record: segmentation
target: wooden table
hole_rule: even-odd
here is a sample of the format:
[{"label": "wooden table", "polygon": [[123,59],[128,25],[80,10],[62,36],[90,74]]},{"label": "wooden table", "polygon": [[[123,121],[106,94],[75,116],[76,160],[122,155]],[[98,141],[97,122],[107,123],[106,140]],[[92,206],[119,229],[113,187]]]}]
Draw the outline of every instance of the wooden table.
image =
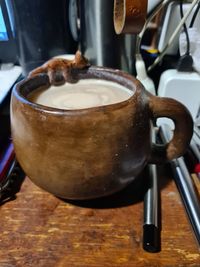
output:
[{"label": "wooden table", "polygon": [[[0,267],[73,267],[116,267],[120,266],[127,267],[140,266],[156,267],[160,266],[171,267],[177,266],[182,267],[200,267],[200,253],[186,215],[179,195],[173,181],[167,178],[169,174],[165,174],[161,171],[159,175],[160,179],[161,195],[161,220],[162,224],[161,239],[161,251],[158,253],[147,253],[142,248],[142,233],[143,209],[142,194],[138,189],[139,179],[131,186],[118,194],[101,200],[82,202],[66,202],[36,187],[28,178],[26,178],[16,199],[6,203],[0,207]],[[200,185],[198,189],[200,193]]]}]

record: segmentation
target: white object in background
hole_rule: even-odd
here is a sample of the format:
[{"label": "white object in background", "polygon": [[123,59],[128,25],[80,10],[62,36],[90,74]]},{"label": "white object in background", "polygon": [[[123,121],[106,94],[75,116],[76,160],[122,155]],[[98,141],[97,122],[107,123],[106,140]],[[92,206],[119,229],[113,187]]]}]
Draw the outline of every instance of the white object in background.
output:
[{"label": "white object in background", "polygon": [[156,94],[155,89],[155,88],[154,84],[152,80],[147,74],[145,64],[143,60],[141,55],[139,54],[137,55],[136,56],[136,62],[135,64],[137,76],[136,78],[142,83],[146,90],[150,92],[150,93],[154,95]]},{"label": "white object in background", "polygon": [[163,1],[161,0],[149,0],[148,3],[148,8],[147,6],[148,13],[152,12],[155,7],[161,2]]},{"label": "white object in background", "polygon": [[[190,53],[193,59],[193,67],[196,71],[200,73],[200,37],[200,33],[198,29],[194,27],[192,28],[188,28],[188,31],[190,43]],[[187,43],[185,34],[184,32],[180,34],[179,42],[179,46],[180,54],[181,56],[185,54],[187,49]]]},{"label": "white object in background", "polygon": [[[158,96],[165,97],[169,97],[177,100],[186,106],[190,112],[193,118],[193,121],[196,117],[199,109],[200,103],[200,76],[198,73],[194,72],[179,72],[175,69],[171,69],[164,72],[161,76],[159,85],[158,90]],[[172,127],[173,123],[167,119],[159,119],[158,121],[158,125],[161,125],[162,123],[166,123]]]},{"label": "white object in background", "polygon": [[10,68],[5,70],[0,70],[0,104],[1,104],[8,93],[9,91],[12,87],[18,78],[21,74],[22,72],[22,68],[18,66],[14,66]]},{"label": "white object in background", "polygon": [[[163,24],[161,30],[160,37],[158,45],[158,51],[162,51],[165,46],[168,42],[174,31],[181,20],[180,9],[179,3],[178,1],[169,4],[165,14]],[[176,55],[178,51],[179,47],[179,34],[175,39],[172,45],[167,49],[167,53],[165,54],[172,55]],[[191,13],[186,21],[186,25],[189,26],[190,23],[193,15],[195,11],[197,4],[193,9]],[[200,16],[197,16],[194,25],[198,30],[199,34],[200,32]],[[184,16],[185,14],[188,10],[189,9],[191,4],[189,3],[184,3],[183,6],[183,12]]]},{"label": "white object in background", "polygon": [[71,54],[62,54],[64,55],[60,55],[53,57],[55,58],[59,58],[63,59],[72,60],[74,59],[75,55]]}]

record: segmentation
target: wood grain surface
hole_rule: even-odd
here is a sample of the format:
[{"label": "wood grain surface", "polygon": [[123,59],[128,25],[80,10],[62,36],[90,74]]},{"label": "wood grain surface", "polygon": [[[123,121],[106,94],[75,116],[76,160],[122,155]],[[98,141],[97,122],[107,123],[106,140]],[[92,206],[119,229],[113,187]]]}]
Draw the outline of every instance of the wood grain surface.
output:
[{"label": "wood grain surface", "polygon": [[[156,267],[160,266],[171,267],[179,266],[180,267],[200,267],[200,253],[174,182],[171,180],[162,171],[159,173],[161,193],[161,220],[162,224],[161,239],[161,251],[158,253],[147,253],[142,248],[142,233],[143,211],[142,193],[139,186],[144,177],[139,179],[125,190],[108,198],[93,201],[75,202],[66,202],[38,188],[27,178],[26,178],[16,199],[6,203],[0,207],[0,267],[27,267],[31,266],[44,267],[117,267],[121,266],[126,267],[130,267],[134,266],[141,267]],[[195,181],[200,193],[200,182],[196,179]]]}]

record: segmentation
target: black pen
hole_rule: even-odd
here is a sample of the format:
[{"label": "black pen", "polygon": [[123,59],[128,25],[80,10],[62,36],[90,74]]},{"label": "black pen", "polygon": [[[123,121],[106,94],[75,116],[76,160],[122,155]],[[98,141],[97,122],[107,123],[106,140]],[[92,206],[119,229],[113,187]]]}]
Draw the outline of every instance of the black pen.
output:
[{"label": "black pen", "polygon": [[[155,164],[149,164],[148,167],[149,175],[148,180],[149,178],[149,186],[144,198],[144,215],[143,236],[143,249],[149,252],[156,252],[160,250],[160,230],[158,226],[158,191],[157,172],[157,168]],[[152,125],[152,141],[155,142],[156,138],[155,134],[155,130]]]},{"label": "black pen", "polygon": [[[183,157],[179,158],[171,161],[172,170],[174,175],[174,180],[178,189],[187,214],[192,227],[194,232],[199,246],[200,246],[200,204],[199,197],[194,187],[194,185],[192,181],[192,178],[189,173],[187,168]],[[171,130],[168,125],[162,125],[161,128],[161,136],[163,140],[164,143],[168,143],[171,138]]]}]

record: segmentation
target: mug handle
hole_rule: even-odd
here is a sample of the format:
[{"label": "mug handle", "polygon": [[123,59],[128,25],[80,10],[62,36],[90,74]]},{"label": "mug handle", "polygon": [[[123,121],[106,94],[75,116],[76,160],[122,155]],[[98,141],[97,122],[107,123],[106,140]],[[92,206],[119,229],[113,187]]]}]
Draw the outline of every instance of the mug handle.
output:
[{"label": "mug handle", "polygon": [[174,122],[175,126],[174,133],[172,138],[170,142],[164,145],[152,144],[152,151],[151,156],[149,162],[152,163],[163,163],[182,156],[189,145],[191,139],[193,134],[193,121],[191,116],[189,112],[186,107],[179,102],[173,99],[169,98],[163,98],[151,95],[149,95],[149,107],[152,113],[152,117],[155,119],[162,117],[166,117],[170,119]]}]

